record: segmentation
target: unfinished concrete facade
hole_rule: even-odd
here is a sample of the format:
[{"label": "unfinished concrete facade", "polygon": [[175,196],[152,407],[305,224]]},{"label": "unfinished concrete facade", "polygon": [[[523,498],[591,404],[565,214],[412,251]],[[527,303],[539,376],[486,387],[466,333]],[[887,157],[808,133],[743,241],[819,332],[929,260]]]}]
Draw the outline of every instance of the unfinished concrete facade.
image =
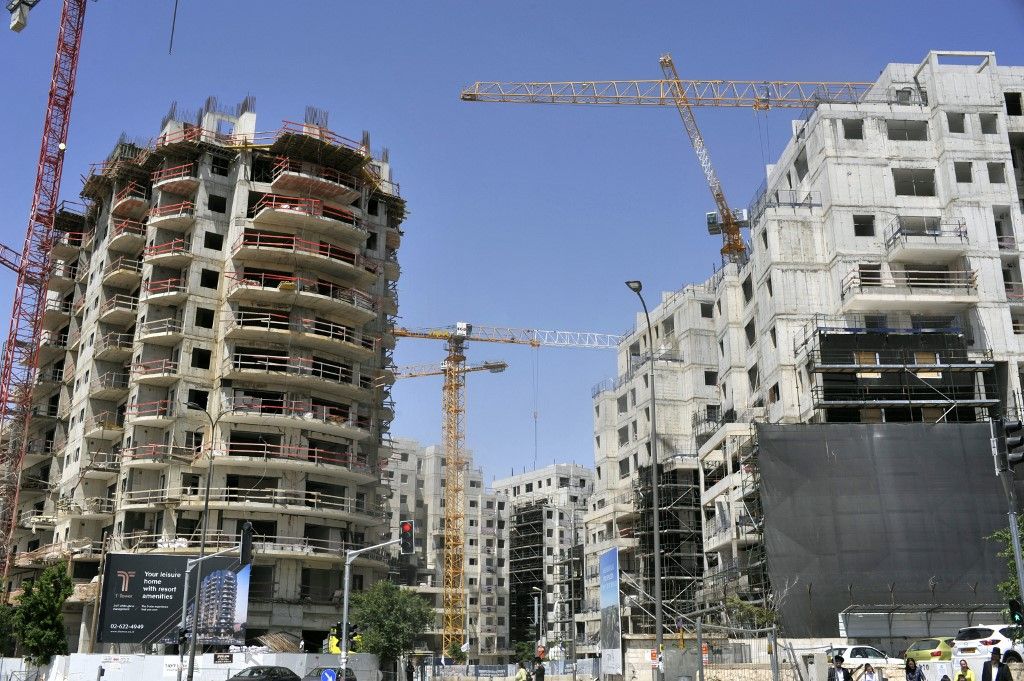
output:
[{"label": "unfinished concrete facade", "polygon": [[[375,543],[388,533],[378,467],[388,450],[391,409],[387,393],[393,318],[396,313],[397,256],[405,210],[385,155],[372,157],[367,138],[355,143],[327,130],[325,113],[310,109],[305,123],[285,123],[273,133],[259,133],[250,100],[228,113],[211,100],[194,116],[170,112],[152,144],[121,143],[84,180],[85,212],[63,212],[46,317],[32,436],[36,444],[23,469],[16,565],[25,575],[57,557],[70,557],[75,578],[91,579],[103,552],[196,553],[200,541],[204,490],[210,475],[209,549],[234,544],[243,522],[254,523],[255,557],[250,584],[249,639],[271,631],[290,631],[314,647],[337,618],[343,550]],[[363,589],[388,574],[384,556],[366,556],[354,565],[354,587]]]},{"label": "unfinished concrete facade", "polygon": [[[400,520],[416,520],[415,555],[403,558],[399,568],[401,582],[426,598],[435,610],[436,619],[416,648],[417,654],[440,656],[442,643],[444,512],[446,460],[442,448],[437,446],[424,447],[415,441],[399,438],[394,441],[394,448],[384,478],[390,490],[391,508],[391,525],[395,534]],[[510,653],[508,622],[509,587],[507,534],[508,500],[502,493],[485,488],[483,472],[471,465],[466,473],[465,552],[466,605],[470,648],[468,659],[473,663],[494,664],[503,662]],[[465,454],[471,461],[471,452]]]},{"label": "unfinished concrete facade", "polygon": [[[593,471],[583,465],[566,463],[552,465],[493,481],[493,489],[509,501],[508,524],[508,563],[510,636],[513,642],[535,643],[543,639],[550,650],[561,645],[561,653],[567,654],[574,636],[574,615],[582,610],[584,595],[582,580],[585,569],[582,552],[584,527],[582,517],[593,488]],[[539,622],[535,620],[534,597],[538,601],[541,617]]]},{"label": "unfinished concrete facade", "polygon": [[[996,412],[1020,412],[1024,329],[1024,285],[1021,278],[1020,240],[1024,223],[1024,67],[998,67],[993,53],[930,53],[922,64],[889,64],[862,105],[821,105],[793,124],[792,136],[750,205],[749,260],[726,266],[705,282],[665,296],[652,314],[657,354],[673,347],[681,333],[696,341],[674,362],[658,359],[658,430],[681,440],[699,477],[703,551],[702,579],[690,611],[729,621],[733,599],[767,605],[782,586],[769,584],[766,576],[754,422],[801,423],[816,422],[967,421],[983,419]],[[625,632],[636,631],[636,609],[652,605],[644,594],[634,598],[637,542],[626,528],[636,528],[636,507],[627,491],[638,464],[644,467],[645,398],[630,357],[645,358],[644,324],[620,346],[619,379],[599,385],[594,395],[597,490],[587,517],[587,555],[616,546],[623,552]],[[587,643],[597,632],[596,613],[582,617]],[[673,384],[692,391],[692,396],[659,395]],[[669,446],[660,452],[665,471],[675,466]],[[597,599],[596,581],[588,581],[588,598]],[[679,315],[689,308],[700,310],[681,323]]]}]

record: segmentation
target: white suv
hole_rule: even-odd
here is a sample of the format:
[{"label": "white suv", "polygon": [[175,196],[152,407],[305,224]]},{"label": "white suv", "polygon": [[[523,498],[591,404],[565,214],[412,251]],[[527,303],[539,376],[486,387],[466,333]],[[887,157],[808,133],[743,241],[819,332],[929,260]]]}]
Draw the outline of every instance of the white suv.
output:
[{"label": "white suv", "polygon": [[995,624],[993,625],[978,625],[960,629],[955,638],[953,646],[953,665],[955,670],[961,659],[966,660],[971,668],[977,674],[981,673],[983,663],[989,660],[993,648],[999,647],[1004,662],[1021,662],[1024,658],[1024,646],[1020,643],[1021,635],[1013,625]]}]

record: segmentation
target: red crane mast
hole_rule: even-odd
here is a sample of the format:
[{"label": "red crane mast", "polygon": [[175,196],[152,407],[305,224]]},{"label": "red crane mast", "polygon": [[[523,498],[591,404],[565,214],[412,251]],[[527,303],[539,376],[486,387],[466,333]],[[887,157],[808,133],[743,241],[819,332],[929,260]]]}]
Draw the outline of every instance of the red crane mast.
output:
[{"label": "red crane mast", "polygon": [[87,0],[64,0],[61,15],[54,62],[28,225],[17,273],[17,282],[11,316],[10,328],[0,369],[0,557],[3,567],[3,585],[7,584],[14,551],[13,544],[21,469],[28,444],[27,434],[32,415],[32,388],[38,369],[38,353],[54,237],[54,219],[57,208]]}]

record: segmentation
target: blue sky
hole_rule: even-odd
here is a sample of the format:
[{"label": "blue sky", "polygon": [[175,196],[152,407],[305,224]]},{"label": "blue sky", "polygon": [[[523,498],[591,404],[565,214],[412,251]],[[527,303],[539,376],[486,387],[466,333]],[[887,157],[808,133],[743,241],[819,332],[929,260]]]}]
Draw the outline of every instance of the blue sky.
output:
[{"label": "blue sky", "polygon": [[[1024,64],[1024,4],[1023,0],[807,2],[386,2],[181,0],[173,55],[166,54],[173,0],[103,0],[89,4],[64,180],[65,197],[75,197],[86,165],[103,159],[120,132],[148,139],[173,100],[192,110],[210,94],[229,104],[255,94],[261,129],[273,129],[283,119],[300,119],[307,103],[330,111],[330,127],[352,138],[369,129],[375,147],[387,145],[411,212],[401,253],[400,311],[403,323],[414,326],[445,325],[459,321],[534,328],[621,332],[632,326],[637,305],[623,280],[642,278],[649,296],[707,276],[718,259],[719,242],[704,232],[703,215],[713,205],[676,113],[666,109],[548,107],[460,103],[459,88],[475,80],[565,80],[657,78],[659,54],[671,51],[682,78],[825,80],[872,80],[888,61],[919,62],[929,49],[995,50],[1000,64]],[[593,463],[590,386],[615,372],[612,352],[474,345],[470,360],[503,359],[511,364],[506,374],[469,377],[467,439],[490,478],[534,465],[533,411],[538,410],[538,465],[565,460]],[[0,121],[6,133],[0,166],[1,240],[21,247],[51,66],[59,0],[42,0],[25,32],[0,34],[4,95]],[[763,176],[763,167],[785,143],[789,117],[783,112],[757,116],[750,111],[702,109],[698,117],[731,203],[744,207]],[[399,408],[393,432],[432,444],[440,439],[440,379],[420,378],[399,382],[394,392]],[[443,344],[405,339],[395,355],[399,364],[440,361]],[[9,301],[13,279],[0,271],[0,299]]]}]

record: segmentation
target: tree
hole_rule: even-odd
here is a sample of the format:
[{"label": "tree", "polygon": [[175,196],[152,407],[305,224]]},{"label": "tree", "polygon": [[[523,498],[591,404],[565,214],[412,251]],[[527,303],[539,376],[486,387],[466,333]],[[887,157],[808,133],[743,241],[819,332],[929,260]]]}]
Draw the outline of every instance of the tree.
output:
[{"label": "tree", "polygon": [[462,644],[457,641],[452,641],[445,652],[446,656],[451,659],[456,663],[460,664],[466,662],[466,655],[462,650]]},{"label": "tree", "polygon": [[5,604],[0,604],[0,657],[14,657],[16,653],[15,608]]},{"label": "tree", "polygon": [[526,642],[520,641],[514,643],[513,650],[513,662],[523,662],[528,665],[534,660],[536,653],[535,643],[527,641]]},{"label": "tree", "polygon": [[774,610],[744,601],[734,595],[727,598],[724,605],[727,614],[734,624],[738,626],[756,629],[761,629],[769,627],[775,624],[777,618]]},{"label": "tree", "polygon": [[[997,584],[996,588],[1004,600],[1020,599],[1020,590],[1017,582],[1015,561],[1011,538],[1010,528],[1007,527],[996,531],[985,538],[997,542],[1001,547],[997,555],[1005,560],[1007,565],[1007,579]],[[1018,525],[1024,533],[1024,519],[1018,518]]]},{"label": "tree", "polygon": [[13,616],[15,637],[19,640],[22,654],[34,665],[46,665],[54,655],[68,654],[62,606],[74,590],[66,562],[60,562],[45,569],[37,579],[26,583]]},{"label": "tree", "polygon": [[415,639],[422,634],[434,619],[434,613],[430,606],[415,593],[400,588],[390,581],[379,581],[370,590],[353,595],[349,619],[359,628],[361,638],[360,650],[377,655],[383,669],[392,668],[401,655],[412,650]]}]

